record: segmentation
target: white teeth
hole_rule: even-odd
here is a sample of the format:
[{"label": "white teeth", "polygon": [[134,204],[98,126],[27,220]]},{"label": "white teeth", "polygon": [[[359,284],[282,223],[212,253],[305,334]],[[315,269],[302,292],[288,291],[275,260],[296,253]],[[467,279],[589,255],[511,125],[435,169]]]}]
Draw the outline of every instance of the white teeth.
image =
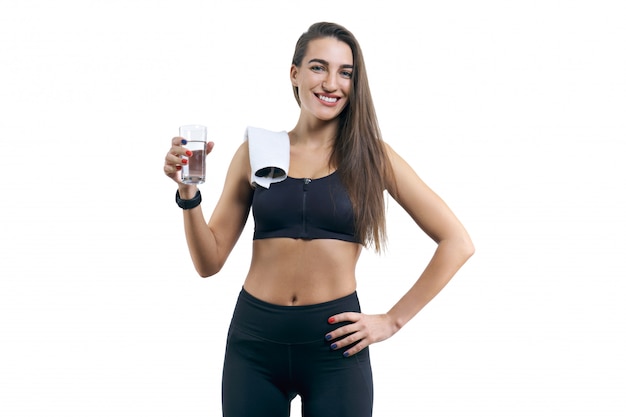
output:
[{"label": "white teeth", "polygon": [[320,95],[317,97],[326,102],[333,103],[337,102],[337,98],[332,98]]}]

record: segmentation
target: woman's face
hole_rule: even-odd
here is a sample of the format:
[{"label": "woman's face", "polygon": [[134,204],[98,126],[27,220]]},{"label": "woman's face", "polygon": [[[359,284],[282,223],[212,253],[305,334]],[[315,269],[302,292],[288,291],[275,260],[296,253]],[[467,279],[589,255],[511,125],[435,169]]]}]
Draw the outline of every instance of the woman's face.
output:
[{"label": "woman's face", "polygon": [[353,63],[352,52],[348,44],[331,37],[327,37],[310,41],[305,55],[299,67],[293,65],[291,69],[291,83],[298,88],[301,111],[309,112],[318,119],[326,121],[336,118],[347,105],[352,82]]}]

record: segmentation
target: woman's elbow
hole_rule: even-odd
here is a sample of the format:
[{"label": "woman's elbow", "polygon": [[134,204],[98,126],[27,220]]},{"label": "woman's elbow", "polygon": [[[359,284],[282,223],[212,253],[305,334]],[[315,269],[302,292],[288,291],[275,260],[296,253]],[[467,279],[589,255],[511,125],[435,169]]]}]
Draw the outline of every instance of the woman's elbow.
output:
[{"label": "woman's elbow", "polygon": [[461,263],[465,262],[474,255],[475,251],[474,245],[470,237],[465,233],[461,235],[452,236],[446,239],[443,239],[437,243],[442,247],[446,247]]},{"label": "woman's elbow", "polygon": [[211,277],[219,273],[223,266],[223,262],[219,264],[213,265],[197,265],[195,269],[198,274],[201,278],[206,278]]},{"label": "woman's elbow", "polygon": [[463,255],[466,261],[467,260],[473,256],[475,252],[475,247],[471,239],[468,235],[461,241],[459,250]]}]

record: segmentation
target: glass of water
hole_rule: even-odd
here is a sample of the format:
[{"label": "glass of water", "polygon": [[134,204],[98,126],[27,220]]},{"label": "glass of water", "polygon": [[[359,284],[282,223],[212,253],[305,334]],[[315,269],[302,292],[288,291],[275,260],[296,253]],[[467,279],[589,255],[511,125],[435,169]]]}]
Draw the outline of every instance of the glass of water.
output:
[{"label": "glass of water", "polygon": [[206,156],[207,134],[207,130],[206,126],[200,125],[185,125],[179,127],[179,136],[185,139],[188,142],[184,146],[193,153],[188,159],[188,164],[182,165],[181,176],[182,182],[186,184],[201,184],[205,182],[206,170]]}]

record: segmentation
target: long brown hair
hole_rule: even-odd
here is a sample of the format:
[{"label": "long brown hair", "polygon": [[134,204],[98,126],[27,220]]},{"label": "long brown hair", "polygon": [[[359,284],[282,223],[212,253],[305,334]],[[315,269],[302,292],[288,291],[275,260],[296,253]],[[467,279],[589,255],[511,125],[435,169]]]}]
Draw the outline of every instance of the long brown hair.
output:
[{"label": "long brown hair", "polygon": [[[366,247],[373,245],[378,253],[384,247],[386,240],[385,207],[384,192],[386,178],[392,178],[389,160],[384,147],[367,78],[363,56],[360,46],[354,35],[344,27],[334,23],[320,22],[312,25],[297,41],[292,62],[296,67],[300,67],[310,41],[327,37],[334,38],[345,43],[351,48],[353,59],[352,84],[347,105],[339,117],[339,128],[335,139],[330,162],[335,165],[348,192],[354,209],[356,234]],[[299,106],[300,101],[298,88],[293,86],[294,94]]]}]

